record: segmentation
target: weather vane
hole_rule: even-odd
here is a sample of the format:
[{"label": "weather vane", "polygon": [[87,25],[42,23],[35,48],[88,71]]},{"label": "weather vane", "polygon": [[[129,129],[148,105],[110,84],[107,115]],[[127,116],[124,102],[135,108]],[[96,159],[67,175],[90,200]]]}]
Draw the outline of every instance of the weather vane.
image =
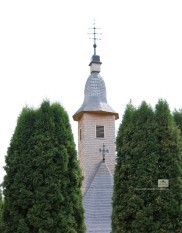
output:
[{"label": "weather vane", "polygon": [[92,28],[88,28],[94,31],[92,33],[88,33],[88,34],[92,34],[93,36],[94,37],[88,39],[92,39],[94,44],[93,45],[94,51],[94,55],[96,55],[96,49],[97,45],[96,44],[96,40],[102,40],[99,38],[95,36],[100,35],[103,33],[98,33],[95,31],[100,29],[101,28],[96,28],[95,25],[95,21],[94,19],[94,23]]}]

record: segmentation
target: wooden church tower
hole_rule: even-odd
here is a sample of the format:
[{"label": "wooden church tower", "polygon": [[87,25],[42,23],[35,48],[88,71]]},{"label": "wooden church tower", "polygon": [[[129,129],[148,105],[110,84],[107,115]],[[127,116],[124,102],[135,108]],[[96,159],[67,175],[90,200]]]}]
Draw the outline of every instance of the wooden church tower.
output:
[{"label": "wooden church tower", "polygon": [[90,75],[87,80],[85,86],[83,103],[76,113],[73,115],[73,119],[78,122],[78,154],[82,171],[84,178],[82,186],[83,199],[85,212],[85,219],[87,230],[87,232],[100,232],[109,233],[111,229],[111,216],[112,208],[111,204],[112,200],[113,178],[115,163],[115,120],[119,118],[119,115],[111,108],[107,102],[105,81],[104,81],[100,74],[101,63],[100,58],[96,53],[96,49],[95,26],[94,29],[94,54],[91,59],[90,65]]}]

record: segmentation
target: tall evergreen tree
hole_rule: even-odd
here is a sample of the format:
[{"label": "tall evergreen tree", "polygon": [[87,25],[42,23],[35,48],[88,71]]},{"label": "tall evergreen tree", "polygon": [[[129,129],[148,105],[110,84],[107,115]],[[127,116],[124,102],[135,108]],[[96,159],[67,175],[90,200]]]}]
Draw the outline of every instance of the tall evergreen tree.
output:
[{"label": "tall evergreen tree", "polygon": [[149,107],[144,101],[139,108],[135,110],[130,104],[127,108],[121,125],[119,130],[116,142],[117,148],[117,163],[115,171],[114,182],[113,207],[113,216],[112,218],[113,232],[120,232],[118,233],[127,232],[151,232],[151,229],[154,230],[152,212],[151,201],[153,197],[153,192],[151,192],[154,188],[157,181],[156,175],[154,171],[156,166],[157,156],[154,146],[156,142],[154,134],[155,128],[154,113],[150,106]]},{"label": "tall evergreen tree", "polygon": [[169,188],[165,190],[160,190],[155,200],[155,214],[156,222],[158,218],[160,226],[160,232],[172,233],[175,232],[182,232],[182,147],[180,133],[176,125],[172,116],[167,102],[163,100],[159,100],[158,104],[156,106],[155,114],[157,125],[157,147],[159,157],[157,167],[158,179],[169,179]]},{"label": "tall evergreen tree", "polygon": [[125,194],[127,194],[129,190],[129,185],[126,184],[132,179],[133,169],[133,168],[129,161],[131,157],[131,154],[129,149],[132,143],[132,136],[134,133],[133,116],[135,112],[135,109],[131,103],[127,105],[123,118],[122,122],[120,125],[116,141],[117,161],[116,168],[115,166],[114,182],[113,201],[112,224],[112,231],[113,233],[121,231],[120,232],[122,233],[126,227],[127,227],[125,218],[127,217],[126,207],[124,204],[127,200],[126,201],[127,197]]},{"label": "tall evergreen tree", "polygon": [[76,232],[80,233],[85,232],[83,215],[82,198],[80,189],[81,187],[82,177],[79,168],[74,141],[68,116],[63,107],[58,104],[54,104],[50,105],[49,101],[44,101],[39,109],[35,110],[28,108],[24,108],[18,120],[16,128],[9,147],[6,159],[6,175],[4,181],[4,193],[5,201],[3,218],[4,222],[4,233],[49,233]]},{"label": "tall evergreen tree", "polygon": [[[120,126],[116,142],[117,152],[117,163],[115,171],[114,180],[113,207],[112,221],[113,233],[131,232],[140,233],[150,232],[154,233],[163,232],[180,232],[180,222],[181,188],[180,184],[181,180],[181,147],[179,133],[173,121],[165,101],[158,102],[155,113],[144,101],[138,109],[134,109],[131,105],[127,106],[122,123]],[[157,185],[158,179],[170,179],[176,190],[166,189],[168,190],[160,190]]]}]

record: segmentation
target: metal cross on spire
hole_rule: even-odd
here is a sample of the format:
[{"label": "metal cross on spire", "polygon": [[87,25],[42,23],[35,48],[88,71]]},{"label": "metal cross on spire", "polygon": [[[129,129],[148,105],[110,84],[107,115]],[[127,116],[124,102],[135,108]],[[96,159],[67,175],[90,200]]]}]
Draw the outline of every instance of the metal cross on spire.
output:
[{"label": "metal cross on spire", "polygon": [[94,23],[92,28],[88,28],[93,30],[93,32],[92,33],[88,33],[88,34],[92,34],[93,36],[93,38],[88,38],[91,39],[92,39],[94,44],[93,45],[94,51],[94,55],[96,55],[96,49],[97,45],[96,44],[96,40],[101,40],[101,39],[96,37],[97,35],[101,35],[103,33],[98,33],[95,31],[101,28],[96,28],[95,25],[95,21],[94,19]]},{"label": "metal cross on spire", "polygon": [[104,163],[105,161],[105,153],[109,153],[109,150],[104,148],[106,147],[104,143],[103,144],[103,149],[101,149],[100,147],[99,152],[102,152],[103,160]]}]

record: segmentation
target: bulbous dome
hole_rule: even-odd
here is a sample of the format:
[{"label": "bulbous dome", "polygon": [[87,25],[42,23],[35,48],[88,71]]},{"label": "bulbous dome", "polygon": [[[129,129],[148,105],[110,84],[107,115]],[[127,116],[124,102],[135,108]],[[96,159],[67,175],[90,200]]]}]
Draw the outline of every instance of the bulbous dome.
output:
[{"label": "bulbous dome", "polygon": [[106,94],[106,90],[105,83],[103,79],[99,73],[93,72],[88,78],[85,85],[84,96],[85,94],[85,101],[87,101],[91,98],[100,98],[98,99],[102,102],[107,102]]},{"label": "bulbous dome", "polygon": [[76,113],[73,115],[73,119],[77,121],[79,120],[84,112],[85,112],[106,113],[115,115],[115,119],[119,119],[118,113],[117,113],[111,108],[107,102],[106,92],[106,88],[105,83],[103,79],[99,73],[100,72],[100,68],[101,62],[95,61],[93,58],[90,64],[91,69],[91,73],[86,82],[85,86],[84,95],[84,99],[83,103]]}]

